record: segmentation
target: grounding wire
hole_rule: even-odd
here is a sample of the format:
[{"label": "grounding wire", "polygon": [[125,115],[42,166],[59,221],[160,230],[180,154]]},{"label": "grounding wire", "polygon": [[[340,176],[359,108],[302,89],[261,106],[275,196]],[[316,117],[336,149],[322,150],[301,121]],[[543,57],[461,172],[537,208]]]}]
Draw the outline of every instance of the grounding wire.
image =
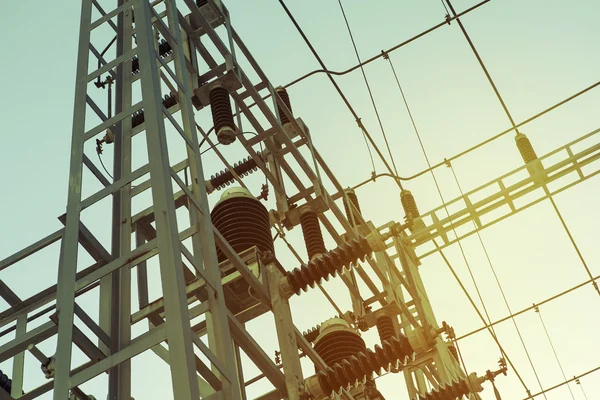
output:
[{"label": "grounding wire", "polygon": [[372,92],[364,67],[360,64],[362,64],[361,60],[351,28],[348,20],[341,0],[337,0],[347,28],[350,39],[358,62],[360,66],[360,68],[373,108],[376,115],[381,132],[383,137],[394,169],[395,175],[398,175],[398,172],[393,155],[391,151],[390,147],[384,127],[375,101]]},{"label": "grounding wire", "polygon": [[[371,144],[382,161],[388,171],[393,174],[392,170],[379,148],[351,105],[337,83],[329,73],[328,77],[340,96],[355,119],[363,134]],[[283,7],[285,12],[311,51],[313,55],[318,61],[322,68],[326,70],[325,64],[324,63],[318,54],[290,11],[283,0],[279,0],[280,5]],[[397,181],[398,187],[402,185]],[[375,173],[374,161],[373,166]]]},{"label": "grounding wire", "polygon": [[[503,288],[498,277],[486,247],[474,221],[472,221],[476,229],[476,233],[494,277],[508,311],[512,316],[512,312]],[[511,318],[518,336],[533,372],[541,389],[542,387],[540,379],[531,357],[528,349],[525,343],[520,330],[513,315]],[[462,197],[464,198],[465,196],[455,171],[451,163],[448,164],[457,186]]]},{"label": "grounding wire", "polygon": [[[398,87],[401,94],[416,135],[420,144],[424,157],[429,168],[441,201],[448,216],[450,215],[437,180],[433,171],[426,151],[421,138],[415,121],[410,110],[407,100],[392,62],[388,55],[387,59],[394,75]],[[461,243],[454,227],[453,232],[457,238],[457,242],[467,268],[489,323],[491,325],[491,319],[484,301]],[[457,275],[451,265],[434,240],[434,243],[457,281],[467,296],[473,306],[486,325],[488,323],[480,312]],[[500,344],[493,326],[489,326],[490,333],[498,346],[500,352],[509,362],[527,392],[530,393],[526,385],[510,359]],[[459,349],[457,341],[455,341],[463,367],[468,376],[467,369]]]},{"label": "grounding wire", "polygon": [[108,174],[112,181],[113,180],[114,182],[114,178],[113,177],[106,168],[101,157],[100,152],[96,151],[100,163],[105,172]]},{"label": "grounding wire", "polygon": [[[566,382],[567,378],[563,368],[550,336],[548,331],[546,327],[540,310],[538,306],[536,306],[535,311],[538,315],[543,328],[546,335],[549,343],[552,349],[554,355],[563,377]],[[573,400],[575,400],[574,394],[573,393],[569,384],[567,382],[567,387],[570,393]]]}]

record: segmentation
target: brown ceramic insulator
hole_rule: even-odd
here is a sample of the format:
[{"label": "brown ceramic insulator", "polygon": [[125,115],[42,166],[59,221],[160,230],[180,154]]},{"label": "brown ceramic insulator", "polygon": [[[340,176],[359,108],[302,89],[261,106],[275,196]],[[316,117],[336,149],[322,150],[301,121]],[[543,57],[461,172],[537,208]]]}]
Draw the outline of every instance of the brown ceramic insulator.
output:
[{"label": "brown ceramic insulator", "polygon": [[312,287],[323,279],[326,279],[339,273],[346,267],[348,267],[359,259],[364,261],[364,258],[372,252],[370,247],[366,238],[362,236],[345,243],[332,250],[327,252],[292,271],[286,271],[286,277],[289,285],[297,295],[301,290],[307,291],[309,286]]},{"label": "brown ceramic insulator", "polygon": [[[347,194],[343,198],[343,203],[346,215],[348,220],[352,226],[360,225],[359,220],[356,214],[358,210],[358,215],[361,215],[361,211],[357,196],[354,191],[349,189],[344,192]],[[347,197],[350,202],[354,205],[355,211],[353,208],[352,213],[346,198]]]},{"label": "brown ceramic insulator", "polygon": [[235,140],[235,127],[229,93],[224,87],[216,85],[209,91],[209,97],[214,127],[219,143],[224,144],[232,144]]},{"label": "brown ceramic insulator", "polygon": [[[274,247],[270,229],[270,222],[268,212],[261,202],[253,198],[245,197],[232,197],[218,203],[211,212],[211,218],[212,222],[224,238],[238,254],[256,245],[261,252],[269,251],[274,253]],[[220,263],[228,258],[217,247],[217,258]]]},{"label": "brown ceramic insulator", "polygon": [[389,339],[395,335],[395,331],[393,323],[392,318],[386,315],[383,315],[376,319],[378,320],[376,322],[377,329],[381,342]]},{"label": "brown ceramic insulator", "polygon": [[314,345],[315,350],[323,360],[327,366],[332,367],[337,363],[366,351],[366,346],[364,340],[357,334],[353,332],[344,330],[339,330],[327,334],[319,339]]},{"label": "brown ceramic insulator", "polygon": [[[276,92],[287,107],[291,114],[292,109],[290,99],[288,94],[285,88],[280,87],[276,89]],[[280,104],[277,104],[277,108],[281,123],[283,125],[290,122],[290,121],[285,114],[279,105]]]},{"label": "brown ceramic insulator", "polygon": [[309,261],[316,255],[326,253],[323,236],[321,230],[318,217],[316,213],[312,211],[308,211],[301,214],[300,221],[304,239],[306,245]]},{"label": "brown ceramic insulator", "polygon": [[321,389],[326,393],[338,392],[342,388],[348,388],[357,381],[361,381],[366,378],[370,378],[373,373],[378,373],[382,370],[389,370],[392,368],[401,369],[409,359],[414,356],[414,351],[405,335],[400,334],[382,342],[382,346],[376,345],[374,350],[368,349],[334,364],[327,367],[325,371],[320,371],[317,373]]},{"label": "brown ceramic insulator", "polygon": [[4,390],[6,393],[10,394],[12,389],[12,380],[5,374],[0,370],[0,390]]},{"label": "brown ceramic insulator", "polygon": [[[228,169],[224,169],[218,173],[211,176],[210,182],[213,188],[219,190],[229,185],[235,181],[232,172]],[[239,162],[234,164],[233,169],[240,178],[248,175],[254,172],[258,169],[256,162],[252,157],[248,156],[247,158],[243,159]]]}]

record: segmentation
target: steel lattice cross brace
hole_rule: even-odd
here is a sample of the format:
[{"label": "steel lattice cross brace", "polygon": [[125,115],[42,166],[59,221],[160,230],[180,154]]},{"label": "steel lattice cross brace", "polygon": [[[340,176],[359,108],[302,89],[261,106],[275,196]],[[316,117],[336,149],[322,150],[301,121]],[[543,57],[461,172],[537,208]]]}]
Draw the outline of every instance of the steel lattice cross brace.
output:
[{"label": "steel lattice cross brace", "polygon": [[[238,121],[243,116],[258,134],[252,139],[236,136],[275,191],[277,209],[270,211],[273,227],[292,229],[306,210],[318,212],[318,219],[338,245],[331,254],[354,252],[354,243],[368,243],[366,263],[371,272],[355,261],[336,267],[348,289],[353,309],[342,316],[353,326],[373,327],[382,313],[392,318],[394,333],[407,335],[418,356],[404,366],[410,395],[425,394],[425,378],[438,389],[467,377],[450,355],[420,279],[412,243],[406,237],[405,226],[392,222],[376,229],[349,200],[348,195],[313,145],[309,130],[301,118],[295,118],[281,93],[273,87],[229,22],[229,13],[220,1],[195,2],[187,0],[179,11],[174,0],[120,2],[115,9],[103,11],[95,0],[83,2],[67,213],[63,228],[0,263],[1,270],[60,240],[59,284],[24,300],[13,299],[14,306],[1,314],[0,327],[17,320],[17,338],[0,348],[0,361],[14,357],[16,366],[27,348],[54,374],[54,380],[24,395],[31,399],[54,388],[54,399],[65,399],[69,391],[83,399],[76,386],[109,371],[109,399],[131,398],[131,358],[150,349],[170,365],[175,399],[217,398],[242,399],[240,347],[276,388],[261,399],[303,398],[305,383],[299,361],[299,348],[321,371],[329,367],[294,325],[288,304],[291,276],[274,258],[254,250],[237,254],[210,220],[206,193],[215,189],[212,181],[205,182],[197,131],[213,146],[194,118],[194,108],[208,107],[205,83],[225,85],[237,108]],[[273,310],[284,364],[282,373],[246,331],[242,323]],[[112,245],[109,252],[81,221],[81,213],[112,197]],[[85,143],[104,134],[103,143],[115,142],[114,178],[112,184],[93,165],[84,151]],[[94,79],[108,73],[115,81],[115,114],[104,114],[87,90]],[[252,307],[234,312],[228,308],[224,287],[237,278],[245,282],[257,301]],[[113,59],[96,50],[90,33],[107,24],[116,32],[117,53]],[[76,304],[76,297],[99,286],[101,310],[97,324]],[[158,257],[163,293],[159,300],[149,303],[147,262]],[[50,321],[27,332],[24,319],[56,299],[56,312]],[[133,137],[145,135],[147,163],[132,171]],[[84,165],[105,187],[82,199]],[[54,360],[36,350],[35,345],[57,334],[58,342]],[[131,312],[131,269],[137,268],[139,310]],[[172,132],[186,155],[183,160],[173,160],[169,145]],[[132,200],[149,190],[152,204],[136,213]],[[71,363],[74,343],[90,360],[76,369]],[[227,258],[225,266],[236,273],[222,277],[215,250],[216,245]],[[95,260],[91,266],[78,265],[79,245]],[[148,322],[148,331],[132,339],[131,326],[142,321]],[[77,315],[97,337],[91,339],[73,325]],[[259,82],[253,82],[240,66],[237,57],[244,57]],[[208,38],[221,57],[213,57],[199,37]],[[215,148],[234,179],[244,186],[237,172]],[[356,280],[362,280],[371,293],[364,300]],[[90,50],[101,66],[90,73]],[[215,30],[219,25],[226,27],[228,45]],[[349,205],[346,216],[335,200],[341,198]],[[188,208],[184,225],[178,217],[181,206]],[[181,178],[183,170],[190,170],[191,186]],[[332,216],[344,228],[340,233],[328,218]],[[311,155],[307,160],[298,148],[306,145]],[[263,99],[265,91],[275,100],[270,107]],[[243,100],[254,100],[256,116]],[[92,9],[96,8],[103,17],[92,21]],[[204,315],[205,320],[192,326],[191,319]],[[93,124],[90,108],[102,122]],[[17,378],[13,396],[20,390],[21,378]],[[139,85],[138,101],[134,102],[134,86]],[[206,72],[198,67],[200,60],[209,68]],[[256,148],[261,142],[267,149],[259,153]],[[333,187],[337,193],[331,195],[325,187]],[[322,384],[313,376],[306,381]],[[343,391],[345,398],[353,398],[353,394]],[[300,167],[291,168],[290,158]],[[207,334],[208,346],[200,339]],[[207,363],[195,355],[200,352]]]}]

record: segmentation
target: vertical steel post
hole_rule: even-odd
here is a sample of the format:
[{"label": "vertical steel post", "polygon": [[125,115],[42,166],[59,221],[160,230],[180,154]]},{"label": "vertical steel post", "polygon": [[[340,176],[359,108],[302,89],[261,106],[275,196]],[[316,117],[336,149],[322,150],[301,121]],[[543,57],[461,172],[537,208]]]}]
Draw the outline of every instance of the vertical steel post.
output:
[{"label": "vertical steel post", "polygon": [[[12,383],[12,389],[10,393],[12,397],[17,398],[21,396],[22,392],[24,377],[24,370],[25,352],[21,352],[13,358]],[[15,333],[17,337],[26,333],[27,323],[27,313],[17,318],[16,327],[16,331]]]},{"label": "vertical steel post", "polygon": [[[192,187],[193,203],[200,205],[200,210],[194,205],[189,206],[190,224],[198,227],[198,232],[192,236],[193,257],[199,262],[193,263],[197,266],[202,265],[203,273],[216,290],[207,290],[208,294],[209,309],[206,316],[210,348],[218,359],[222,361],[227,371],[227,375],[223,382],[223,388],[225,399],[240,400],[242,395],[242,386],[237,377],[234,345],[230,332],[224,293],[221,282],[221,272],[218,265],[212,225],[199,149],[199,144],[191,99],[192,95],[190,76],[186,69],[185,53],[175,0],[166,0],[167,15],[170,32],[177,45],[173,47],[173,55],[176,76],[183,87],[178,87],[178,95],[181,111],[184,132],[192,143],[192,147],[186,145]],[[212,368],[217,375],[221,375],[216,368]]]},{"label": "vertical steel post", "polygon": [[136,27],[142,92],[150,173],[152,181],[152,194],[158,246],[162,286],[164,293],[167,337],[169,344],[170,359],[174,398],[184,400],[196,400],[199,396],[195,367],[195,358],[184,282],[181,250],[175,210],[174,198],[163,115],[163,106],[161,100],[160,80],[152,31],[152,14],[149,3],[145,0],[136,0]]},{"label": "vertical steel post", "polygon": [[[131,339],[131,327],[130,323],[131,307],[131,268],[122,268],[112,274],[111,303],[111,353],[117,352],[128,345]],[[112,227],[112,256],[117,258],[129,252],[131,248],[131,209],[130,184],[127,184],[117,192],[113,194]],[[127,117],[117,124],[115,129],[113,178],[117,180],[131,173],[131,118]],[[131,396],[131,360],[126,360],[109,371],[109,400],[129,400]],[[117,74],[115,96],[115,115],[120,113],[131,105],[132,97],[131,76],[131,60],[129,59],[118,65],[116,69]],[[117,27],[116,58],[132,49],[132,10],[128,9],[117,15]],[[118,6],[122,6],[126,1],[118,0]]]},{"label": "vertical steel post", "polygon": [[76,78],[73,125],[71,149],[67,207],[65,231],[61,245],[57,290],[58,335],[56,353],[61,356],[56,358],[53,400],[63,400],[69,396],[69,383],[72,349],[72,342],[74,318],[74,289],[77,267],[79,223],[81,208],[81,200],[84,140],[88,78],[90,28],[92,13],[92,1],[84,1],[82,5]]},{"label": "vertical steel post", "polygon": [[273,310],[284,371],[287,390],[289,400],[299,400],[303,386],[303,378],[298,349],[298,345],[295,334],[295,328],[293,324],[289,302],[280,292],[279,283],[282,276],[274,264],[267,264],[267,277]]}]

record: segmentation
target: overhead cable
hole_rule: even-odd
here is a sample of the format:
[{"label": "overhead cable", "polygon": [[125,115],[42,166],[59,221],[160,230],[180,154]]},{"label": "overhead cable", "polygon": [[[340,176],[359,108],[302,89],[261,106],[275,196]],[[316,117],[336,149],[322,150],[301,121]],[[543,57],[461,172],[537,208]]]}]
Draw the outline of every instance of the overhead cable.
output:
[{"label": "overhead cable", "polygon": [[[480,231],[477,227],[476,223],[473,220],[472,222],[476,229],[476,233],[485,255],[498,287],[500,291],[509,314],[513,314],[503,288],[500,282],[486,247],[481,236]],[[517,324],[516,320],[513,315],[511,319],[530,365],[538,383],[542,389],[541,381],[528,349],[525,343],[520,330]],[[456,184],[462,197],[465,197],[464,193],[452,164],[448,164],[452,173]]]},{"label": "overhead cable", "polygon": [[358,63],[359,63],[362,75],[375,113],[383,136],[389,155],[394,169],[395,175],[398,175],[398,171],[395,162],[387,137],[385,130],[382,123],[376,103],[373,96],[372,91],[363,66],[361,64],[361,60],[354,38],[350,25],[348,20],[341,0],[337,0],[339,5],[351,40]]},{"label": "overhead cable", "polygon": [[[462,23],[450,1],[451,0],[446,0],[447,3],[460,28],[471,48],[480,65],[486,76],[488,81],[492,87],[508,118],[510,122],[513,127],[515,126],[515,122],[506,105],[484,63]],[[519,133],[518,128],[515,127],[516,132]]]},{"label": "overhead cable", "polygon": [[[388,163],[378,147],[355,111],[341,90],[339,86],[332,76],[328,74],[328,77],[336,89],[342,99],[354,117],[363,134],[364,134],[375,150],[387,169],[392,175],[394,172]],[[309,39],[308,39],[283,0],[279,0],[279,2],[303,39],[323,69],[327,69],[324,63],[312,45]],[[401,187],[401,183],[397,181],[398,186]]]},{"label": "overhead cable", "polygon": [[[535,311],[538,315],[544,331],[551,347],[556,360],[563,377],[563,379],[567,380],[564,370],[561,363],[550,336],[545,324],[540,310],[538,306],[536,306]],[[574,394],[573,393],[569,384],[567,382],[567,386],[573,400],[575,400]]]},{"label": "overhead cable", "polygon": [[[431,170],[431,164],[412,113],[396,72],[392,61],[389,57],[385,57],[388,61],[390,66],[408,114],[410,118],[413,128],[418,140],[427,165]],[[491,325],[491,319],[475,278],[468,261],[460,240],[457,241],[463,258],[487,318]],[[470,296],[449,262],[443,253],[441,249],[438,248],[444,260],[476,311],[486,324],[485,318],[481,314]],[[497,344],[501,354],[505,357],[521,381],[526,391],[530,394],[529,390],[505,352],[498,339],[494,328],[490,326],[490,333]],[[431,174],[433,179],[439,196],[449,217],[450,214],[448,210],[439,185],[432,169]],[[458,347],[457,341],[456,344],[464,370],[468,374],[464,361]],[[453,232],[458,239],[456,231],[453,227]],[[438,247],[437,244],[434,239],[434,244]]]},{"label": "overhead cable", "polygon": [[396,180],[403,181],[409,181],[417,178],[425,174],[461,157],[502,137],[516,129],[531,122],[569,102],[597,87],[600,86],[600,81],[595,83],[551,106],[528,118],[517,124],[513,127],[507,129],[465,150],[413,175],[405,177],[384,173],[376,174],[352,187],[354,190],[380,177],[390,177]]}]

